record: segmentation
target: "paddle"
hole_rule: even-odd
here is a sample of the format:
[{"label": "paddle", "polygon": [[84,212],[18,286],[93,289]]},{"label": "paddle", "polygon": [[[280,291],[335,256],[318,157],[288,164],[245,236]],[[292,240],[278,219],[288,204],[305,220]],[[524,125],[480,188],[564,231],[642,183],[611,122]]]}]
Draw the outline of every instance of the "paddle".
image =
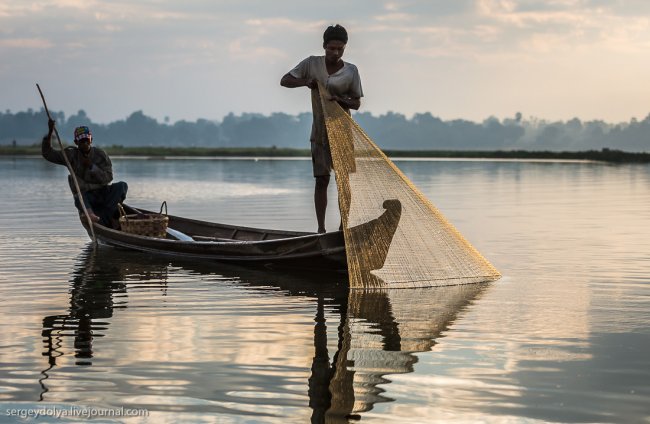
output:
[{"label": "paddle", "polygon": [[[80,188],[75,174],[70,163],[68,158],[66,154],[57,129],[55,125],[54,131],[60,147],[62,155],[72,178],[75,187],[77,192],[78,198],[85,216],[87,220],[90,230],[93,244],[97,244],[96,237],[94,231],[93,223],[87,210],[85,206]],[[52,120],[43,94],[41,89],[38,83],[36,85],[43,103],[45,111],[47,115],[49,120]]]}]

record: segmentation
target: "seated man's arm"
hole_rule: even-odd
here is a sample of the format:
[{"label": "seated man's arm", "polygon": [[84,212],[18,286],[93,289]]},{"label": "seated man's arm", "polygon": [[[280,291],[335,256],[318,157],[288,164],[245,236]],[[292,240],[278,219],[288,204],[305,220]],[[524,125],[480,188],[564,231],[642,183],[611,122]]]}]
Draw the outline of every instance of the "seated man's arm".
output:
[{"label": "seated man's arm", "polygon": [[53,163],[62,165],[66,165],[62,152],[57,150],[53,149],[51,144],[51,140],[54,127],[54,121],[49,120],[48,125],[48,131],[47,135],[43,137],[42,142],[42,156],[47,160]]}]

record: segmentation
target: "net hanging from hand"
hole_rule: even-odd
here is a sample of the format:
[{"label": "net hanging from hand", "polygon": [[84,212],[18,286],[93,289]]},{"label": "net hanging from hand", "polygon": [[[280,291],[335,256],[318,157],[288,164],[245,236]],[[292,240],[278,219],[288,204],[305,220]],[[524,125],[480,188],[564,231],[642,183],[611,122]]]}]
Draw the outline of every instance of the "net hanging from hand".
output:
[{"label": "net hanging from hand", "polygon": [[442,214],[385,155],[337,102],[329,100],[330,96],[323,86],[319,84],[319,90],[312,90],[314,96],[320,96],[335,172],[347,257],[350,288],[407,288],[452,285],[492,281],[499,278],[500,274],[459,232]]}]

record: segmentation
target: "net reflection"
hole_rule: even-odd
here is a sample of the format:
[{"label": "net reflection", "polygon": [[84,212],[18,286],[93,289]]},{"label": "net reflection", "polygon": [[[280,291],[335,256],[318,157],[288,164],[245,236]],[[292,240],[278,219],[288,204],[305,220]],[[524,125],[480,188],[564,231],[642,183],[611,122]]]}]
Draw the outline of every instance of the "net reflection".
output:
[{"label": "net reflection", "polygon": [[[278,359],[293,352],[290,345],[278,346],[271,356],[273,364],[258,362],[254,368],[248,360],[232,357],[222,365],[247,375],[230,379],[220,370],[220,379],[204,379],[212,360],[219,367],[225,351],[224,344],[232,344],[232,340],[214,338],[210,345],[210,356],[198,357],[196,365],[184,365],[184,371],[166,372],[165,380],[181,379],[187,381],[187,390],[179,387],[176,396],[234,403],[250,400],[233,395],[276,382],[255,373],[266,365],[276,367],[288,363],[311,364],[303,371],[309,377],[298,376],[307,387],[307,400],[300,400],[296,406],[308,414],[312,423],[344,423],[355,419],[378,403],[394,401],[385,391],[385,385],[390,383],[387,375],[412,372],[417,361],[416,353],[430,350],[438,336],[455,320],[463,309],[485,289],[485,285],[375,291],[349,290],[345,276],[323,273],[281,273],[230,265],[161,258],[141,253],[120,251],[110,248],[83,251],[70,280],[70,303],[66,314],[48,316],[43,319],[44,356],[48,358],[48,368],[43,372],[41,400],[48,390],[47,385],[52,369],[67,364],[62,359],[73,358],[74,365],[93,365],[93,358],[102,356],[92,344],[99,337],[111,338],[111,343],[118,343],[127,335],[109,332],[109,323],[118,310],[127,308],[127,293],[132,292],[130,313],[143,306],[154,314],[156,298],[147,297],[145,304],[134,300],[134,285],[143,283],[165,295],[168,283],[172,287],[180,274],[185,281],[211,280],[244,294],[230,313],[224,304],[215,303],[209,314],[233,314],[244,320],[259,313],[255,308],[245,309],[248,304],[257,306],[261,295],[278,297],[291,296],[306,306],[307,315],[293,315],[304,323],[313,311],[313,334],[289,334],[276,340],[289,343],[293,338],[307,340],[304,362]],[[124,385],[122,394],[141,395],[158,393],[154,390],[135,385],[129,389]],[[263,349],[268,340],[261,335],[259,340],[246,339],[248,350]],[[168,370],[167,365],[150,361],[150,373]],[[127,375],[150,379],[154,378],[137,368]],[[278,314],[291,313],[281,301]],[[188,292],[189,296],[206,298],[206,293]],[[98,345],[108,348],[107,340]],[[270,390],[284,390],[275,385]],[[313,337],[313,351],[309,347]]]},{"label": "net reflection", "polygon": [[398,289],[379,291],[352,290],[349,295],[345,314],[341,316],[341,324],[339,334],[339,350],[334,361],[330,385],[331,403],[322,420],[316,420],[312,422],[342,423],[351,418],[359,418],[361,413],[371,410],[376,403],[393,401],[380,386],[390,383],[387,375],[413,372],[417,359],[416,353],[429,351],[436,343],[436,338],[453,323],[466,306],[476,299],[486,288],[485,283],[422,289]]}]

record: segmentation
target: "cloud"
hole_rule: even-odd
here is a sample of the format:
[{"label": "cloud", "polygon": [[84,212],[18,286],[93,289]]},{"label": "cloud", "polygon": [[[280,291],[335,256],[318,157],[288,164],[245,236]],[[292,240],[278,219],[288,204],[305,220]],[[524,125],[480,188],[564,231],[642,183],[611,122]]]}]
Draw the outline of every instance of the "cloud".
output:
[{"label": "cloud", "polygon": [[446,8],[440,14],[422,13],[422,10],[432,10],[422,3],[414,1],[399,4],[386,3],[384,12],[373,17],[375,24],[366,24],[362,30],[373,34],[373,38],[386,40],[405,49],[402,53],[431,58],[448,57],[482,60],[507,56],[529,58],[534,56],[581,50],[608,50],[622,52],[647,52],[650,41],[650,21],[645,15],[634,17],[619,14],[617,7],[621,2],[609,1],[564,0],[546,1],[477,0],[471,4],[459,1],[456,8]]},{"label": "cloud", "polygon": [[[119,0],[5,0],[0,2],[0,46],[3,61],[0,71],[7,86],[18,87],[14,81],[43,78],[45,68],[62,89],[82,82],[95,90],[102,107],[119,109],[111,117],[119,117],[143,107],[137,95],[150,96],[147,87],[162,84],[187,84],[186,98],[154,103],[160,115],[201,116],[201,110],[258,111],[261,103],[239,95],[238,102],[208,103],[201,99],[187,101],[193,90],[214,90],[206,97],[219,98],[219,93],[246,90],[231,83],[239,78],[261,95],[280,101],[293,95],[285,92],[280,100],[277,78],[308,54],[322,54],[321,35],[327,25],[340,22],[351,33],[346,58],[360,67],[368,97],[366,105],[378,104],[378,96],[373,93],[390,91],[391,103],[381,107],[407,112],[415,106],[430,110],[432,96],[419,100],[424,95],[417,82],[403,79],[399,90],[391,85],[395,75],[416,73],[427,85],[472,86],[474,92],[492,87],[494,78],[510,74],[530,76],[524,83],[533,85],[532,76],[559,75],[557,69],[572,70],[573,77],[597,73],[600,86],[625,85],[626,81],[608,71],[617,67],[636,79],[636,69],[647,69],[650,55],[650,1],[644,0],[333,0],[326,2],[301,2],[297,0],[241,0],[237,1]],[[3,97],[13,109],[25,103],[18,88]],[[650,94],[647,84],[641,81],[627,91]],[[290,112],[303,111],[309,104],[298,100],[292,106],[300,110],[281,109]],[[118,104],[115,92],[103,87],[125,87]],[[458,111],[475,107],[468,102],[459,102]],[[69,99],[75,108],[90,107],[79,103],[81,99]],[[268,102],[273,111],[286,105]],[[72,66],[83,58],[84,67]],[[571,87],[567,85],[567,97],[571,97]]]},{"label": "cloud", "polygon": [[51,0],[49,1],[41,1],[40,4],[48,6],[55,6],[61,8],[66,8],[86,10],[90,10],[95,9],[102,6],[101,2],[94,0]]},{"label": "cloud", "polygon": [[14,38],[12,39],[0,39],[0,48],[19,49],[46,49],[52,47],[52,43],[48,40],[40,38]]},{"label": "cloud", "polygon": [[380,22],[406,22],[411,21],[415,18],[413,15],[406,13],[390,13],[386,14],[380,15],[374,17],[374,19]]},{"label": "cloud", "polygon": [[263,59],[282,58],[287,58],[287,54],[282,49],[266,46],[260,43],[259,37],[243,37],[231,41],[228,45],[228,49],[231,58],[235,60],[256,63]]},{"label": "cloud", "polygon": [[311,34],[322,30],[327,24],[325,20],[314,20],[292,19],[284,17],[277,17],[273,18],[266,18],[248,19],[244,20],[244,24],[251,28],[266,34],[267,33],[274,33],[278,31],[285,31],[289,29],[292,32],[303,33],[307,33]]}]

